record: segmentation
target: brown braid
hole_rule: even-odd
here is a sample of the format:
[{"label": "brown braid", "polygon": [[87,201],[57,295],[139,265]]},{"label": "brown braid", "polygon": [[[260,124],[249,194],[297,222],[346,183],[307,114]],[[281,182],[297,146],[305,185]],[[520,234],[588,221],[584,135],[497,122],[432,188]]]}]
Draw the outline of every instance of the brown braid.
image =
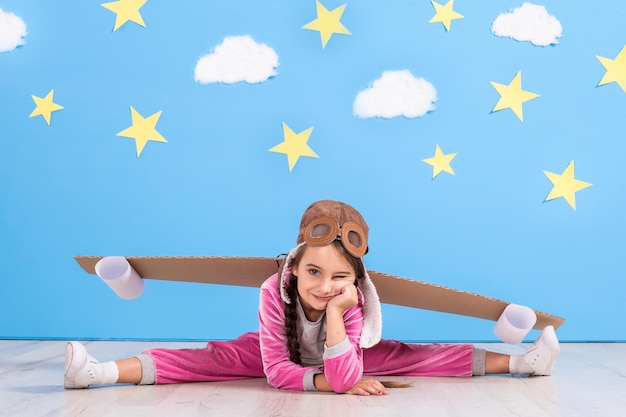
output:
[{"label": "brown braid", "polygon": [[302,365],[300,349],[297,331],[297,307],[296,307],[298,298],[297,291],[297,277],[293,276],[289,284],[286,289],[288,296],[292,303],[285,303],[284,309],[285,319],[285,334],[287,338],[287,345],[289,352],[291,361],[299,365]]}]

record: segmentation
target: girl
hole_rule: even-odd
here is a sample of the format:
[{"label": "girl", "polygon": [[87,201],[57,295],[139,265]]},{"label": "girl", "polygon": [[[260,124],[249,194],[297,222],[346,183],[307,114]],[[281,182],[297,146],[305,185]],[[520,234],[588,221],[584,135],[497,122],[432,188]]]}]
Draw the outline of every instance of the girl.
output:
[{"label": "girl", "polygon": [[83,345],[77,342],[67,342],[64,386],[68,388],[85,388],[96,385],[117,383],[158,384],[204,381],[222,381],[265,376],[273,387],[296,390],[313,390],[362,395],[383,395],[389,393],[381,381],[367,377],[376,375],[415,376],[466,376],[502,373],[537,375],[551,375],[560,350],[553,326],[546,327],[537,340],[524,355],[506,355],[475,348],[469,344],[417,344],[381,339],[382,325],[380,304],[377,293],[361,259],[368,249],[368,227],[360,213],[347,204],[330,200],[314,202],[303,214],[296,247],[290,251],[278,273],[267,279],[261,287],[259,310],[260,331],[247,333],[234,340],[223,342],[211,341],[202,349],[150,349],[135,357],[101,363],[88,355]]}]

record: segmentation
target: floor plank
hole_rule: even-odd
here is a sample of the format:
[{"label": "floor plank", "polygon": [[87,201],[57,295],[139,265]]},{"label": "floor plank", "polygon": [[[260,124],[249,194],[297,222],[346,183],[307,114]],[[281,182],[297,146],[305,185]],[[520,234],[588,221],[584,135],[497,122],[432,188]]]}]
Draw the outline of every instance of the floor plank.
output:
[{"label": "floor plank", "polygon": [[[169,417],[180,414],[189,417],[210,415],[263,417],[336,415],[341,417],[456,416],[470,417],[513,416],[622,417],[626,408],[626,343],[564,343],[555,374],[550,377],[533,377],[490,376],[467,378],[405,377],[387,377],[383,379],[411,383],[412,387],[392,390],[389,396],[365,397],[324,393],[307,393],[278,390],[270,387],[264,379],[253,379],[244,381],[153,386],[120,385],[80,390],[63,390],[64,341],[0,340],[0,415],[27,417],[44,416],[117,417],[132,416]],[[118,359],[136,354],[148,347],[198,347],[204,344],[196,342],[141,342],[91,341],[86,343],[89,353],[101,360]],[[478,344],[479,347],[506,353],[522,353],[524,345]]]}]

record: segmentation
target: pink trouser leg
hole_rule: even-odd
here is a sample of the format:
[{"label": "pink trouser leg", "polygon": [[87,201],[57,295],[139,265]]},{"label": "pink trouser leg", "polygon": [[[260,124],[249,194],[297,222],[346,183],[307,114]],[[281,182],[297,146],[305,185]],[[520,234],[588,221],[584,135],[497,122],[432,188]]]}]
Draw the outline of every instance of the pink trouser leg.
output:
[{"label": "pink trouser leg", "polygon": [[364,370],[364,375],[426,376],[472,376],[473,346],[468,344],[427,344],[405,343],[394,340],[382,340],[376,346],[363,350]]},{"label": "pink trouser leg", "polygon": [[213,341],[208,343],[206,347],[195,349],[149,349],[144,352],[150,355],[154,361],[156,373],[156,383],[159,384],[206,381],[224,381],[260,377],[265,377],[260,352],[258,332],[249,332],[234,340],[221,342]]}]

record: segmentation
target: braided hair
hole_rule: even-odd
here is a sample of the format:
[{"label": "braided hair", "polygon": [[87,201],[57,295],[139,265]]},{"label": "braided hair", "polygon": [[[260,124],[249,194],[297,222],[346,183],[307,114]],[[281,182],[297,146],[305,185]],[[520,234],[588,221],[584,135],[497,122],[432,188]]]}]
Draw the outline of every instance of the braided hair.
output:
[{"label": "braided hair", "polygon": [[289,303],[285,303],[284,307],[285,321],[285,334],[287,338],[287,346],[291,361],[299,365],[302,365],[299,341],[297,331],[297,313],[296,300],[298,299],[297,290],[297,277],[293,276],[289,284],[286,289],[288,297],[293,302]]}]

